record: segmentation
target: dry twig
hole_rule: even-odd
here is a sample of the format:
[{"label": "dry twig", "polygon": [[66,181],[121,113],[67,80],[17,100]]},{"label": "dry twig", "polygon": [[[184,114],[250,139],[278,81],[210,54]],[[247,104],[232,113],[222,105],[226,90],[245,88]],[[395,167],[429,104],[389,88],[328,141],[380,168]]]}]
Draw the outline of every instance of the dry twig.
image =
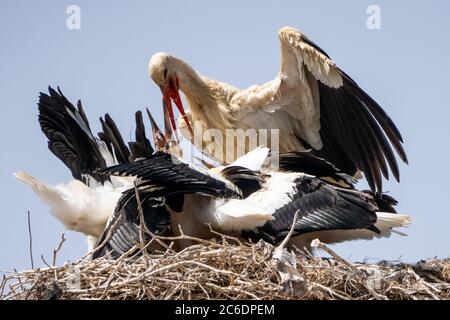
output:
[{"label": "dry twig", "polygon": [[[43,268],[5,274],[0,284],[0,299],[44,299],[50,295],[54,287],[60,288],[57,297],[61,299],[295,299],[299,298],[286,291],[282,284],[272,257],[274,249],[271,245],[264,243],[251,244],[234,241],[232,238],[222,237],[221,241],[214,242],[185,235],[181,230],[181,237],[156,237],[161,241],[192,240],[195,244],[178,252],[174,251],[169,244],[163,253],[150,253],[137,257],[132,253],[123,255],[116,260],[109,260],[102,258],[91,261],[80,259],[69,266]],[[450,282],[449,275],[450,261],[431,260],[414,265],[385,263],[375,264],[350,263],[341,258],[325,259],[318,257],[310,258],[299,253],[294,256],[297,271],[304,280],[307,289],[301,297],[307,299],[450,299]],[[77,270],[78,286],[67,283],[74,277],[73,270]],[[377,270],[376,274],[370,273],[372,269]]]},{"label": "dry twig", "polygon": [[27,214],[28,231],[29,237],[29,251],[31,262],[31,266],[33,270],[34,268],[34,261],[33,257],[32,242],[32,235],[31,226],[30,211],[28,211]]},{"label": "dry twig", "polygon": [[58,252],[61,250],[62,246],[66,240],[65,238],[65,234],[63,233],[62,233],[60,242],[57,248],[53,250],[53,260],[52,265],[55,266],[56,266],[56,261]]}]

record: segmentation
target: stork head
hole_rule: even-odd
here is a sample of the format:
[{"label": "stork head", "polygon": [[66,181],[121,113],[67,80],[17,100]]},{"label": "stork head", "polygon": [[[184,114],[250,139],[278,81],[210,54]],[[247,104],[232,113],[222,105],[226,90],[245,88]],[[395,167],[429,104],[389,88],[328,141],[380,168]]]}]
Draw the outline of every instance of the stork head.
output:
[{"label": "stork head", "polygon": [[167,53],[161,52],[154,54],[150,60],[148,68],[149,74],[152,79],[160,88],[163,95],[163,99],[168,111],[172,126],[176,132],[175,118],[174,117],[172,105],[172,101],[174,102],[181,114],[191,134],[193,135],[193,131],[190,124],[187,120],[181,98],[179,92],[180,88],[179,83],[179,78],[178,59]]}]

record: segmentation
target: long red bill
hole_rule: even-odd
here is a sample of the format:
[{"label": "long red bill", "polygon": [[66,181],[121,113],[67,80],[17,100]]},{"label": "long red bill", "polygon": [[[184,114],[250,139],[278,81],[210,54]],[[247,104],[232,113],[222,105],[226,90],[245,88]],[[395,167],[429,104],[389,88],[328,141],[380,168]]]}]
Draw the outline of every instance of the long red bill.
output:
[{"label": "long red bill", "polygon": [[163,97],[163,103],[169,115],[171,125],[174,133],[175,133],[175,137],[178,143],[179,143],[179,139],[178,135],[177,130],[175,119],[172,106],[172,102],[170,96],[170,95],[165,93]]},{"label": "long red bill", "polygon": [[163,107],[164,125],[164,135],[167,141],[171,140],[173,135],[173,131],[174,131],[172,126],[171,121],[167,107],[164,101],[163,102]]},{"label": "long red bill", "polygon": [[185,112],[179,92],[179,81],[178,77],[176,77],[170,81],[168,87],[164,91],[164,98],[166,106],[168,109],[169,114],[171,118],[171,121],[174,131],[176,131],[175,120],[174,118],[172,106],[169,102],[173,101],[177,107],[188,129],[192,136],[194,135],[193,131]]},{"label": "long red bill", "polygon": [[194,135],[192,128],[186,115],[184,110],[183,105],[177,89],[176,94],[174,100],[174,101],[180,112],[186,124],[188,129],[192,136]]}]

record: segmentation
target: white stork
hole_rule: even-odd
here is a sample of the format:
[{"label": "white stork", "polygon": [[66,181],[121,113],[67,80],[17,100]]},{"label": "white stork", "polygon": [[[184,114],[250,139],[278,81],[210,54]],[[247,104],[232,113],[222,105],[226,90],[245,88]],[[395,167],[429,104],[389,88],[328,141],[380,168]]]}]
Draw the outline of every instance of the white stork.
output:
[{"label": "white stork", "polygon": [[[264,164],[269,159],[269,149],[257,148],[227,166],[205,171],[182,161],[175,155],[159,152],[146,159],[105,169],[105,174],[135,177],[139,182],[138,189],[143,205],[145,223],[150,230],[167,231],[170,223],[172,231],[176,234],[180,225],[185,234],[202,238],[214,237],[208,225],[212,226],[215,230],[245,238],[260,239],[276,243],[284,238],[294,222],[295,230],[291,243],[300,248],[309,247],[311,240],[318,238],[325,243],[335,243],[350,240],[390,236],[395,228],[406,226],[410,223],[410,216],[396,214],[393,207],[397,201],[385,195],[380,196],[368,191],[358,191],[353,188],[351,178],[341,172],[331,164],[307,152],[297,152],[280,155],[280,165],[277,170]],[[96,256],[108,255],[118,257],[132,247],[138,240],[138,229],[139,221],[136,194],[131,190],[120,201],[110,225],[116,228],[106,228],[105,233],[110,236]],[[154,134],[163,145],[165,135],[160,132]],[[190,240],[178,243],[181,248],[191,245]],[[298,221],[293,221],[297,209],[299,213]],[[154,130],[160,130],[154,125]],[[341,187],[342,183],[348,187]]]},{"label": "white stork", "polygon": [[39,198],[50,207],[51,213],[68,229],[83,233],[87,236],[88,244],[88,251],[93,249],[107,222],[110,218],[123,192],[133,187],[133,179],[127,178],[109,177],[98,174],[97,170],[122,163],[127,163],[135,158],[152,155],[153,150],[145,135],[145,129],[143,125],[141,112],[136,113],[136,142],[130,143],[131,152],[125,144],[113,120],[108,114],[101,120],[103,132],[99,133],[99,138],[94,137],[80,101],[76,109],[61,93],[49,88],[50,96],[41,92],[39,100],[39,122],[42,130],[48,140],[48,146],[51,152],[61,160],[71,171],[74,178],[70,183],[53,186],[45,183],[24,172],[14,173],[17,178],[30,186]]},{"label": "white stork", "polygon": [[[173,127],[176,127],[171,104],[172,99],[182,114],[179,123],[183,134],[192,141],[192,123],[200,123],[204,129],[212,128],[220,130],[225,138],[225,129],[279,129],[280,152],[300,151],[313,148],[315,154],[329,161],[346,173],[353,176],[359,171],[363,172],[372,190],[376,191],[380,194],[382,190],[382,176],[389,178],[389,166],[395,178],[399,181],[399,169],[391,144],[395,149],[402,160],[407,163],[407,157],[402,145],[403,139],[398,129],[383,109],[343,71],[339,69],[327,54],[298,30],[285,26],[278,33],[281,51],[280,70],[276,78],[262,85],[255,85],[245,89],[239,89],[228,84],[199,75],[192,67],[182,60],[167,53],[158,53],[153,55],[149,63],[149,74],[162,91],[164,100],[168,106]],[[216,159],[221,162],[235,158],[234,150],[224,149],[225,157]],[[183,92],[189,105],[189,110],[185,114],[178,90]]]}]

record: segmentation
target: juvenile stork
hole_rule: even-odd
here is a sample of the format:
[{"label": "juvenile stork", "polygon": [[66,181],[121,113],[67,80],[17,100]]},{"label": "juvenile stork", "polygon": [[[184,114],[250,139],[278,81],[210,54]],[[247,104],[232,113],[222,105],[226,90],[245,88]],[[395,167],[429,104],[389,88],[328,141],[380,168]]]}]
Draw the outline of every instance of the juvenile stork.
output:
[{"label": "juvenile stork", "polygon": [[[298,30],[285,26],[278,33],[281,51],[280,69],[276,78],[262,85],[255,85],[245,89],[239,89],[228,84],[202,76],[181,59],[167,53],[155,53],[149,63],[149,74],[162,91],[164,100],[168,106],[172,124],[175,127],[171,101],[175,103],[182,115],[179,122],[182,134],[192,141],[193,137],[192,123],[200,123],[202,129],[219,129],[225,138],[225,129],[279,129],[280,152],[302,151],[306,149],[313,149],[315,154],[329,161],[346,173],[353,176],[359,171],[363,172],[372,190],[382,193],[382,175],[389,180],[389,166],[394,177],[399,181],[399,168],[392,146],[403,161],[407,164],[407,157],[402,145],[403,139],[395,124],[377,102],[358,86],[356,82],[336,65],[324,51]],[[214,159],[221,162],[236,158],[235,152],[223,144],[225,157]],[[179,91],[184,93],[190,108],[185,114]],[[205,147],[197,144],[201,148]]]},{"label": "juvenile stork", "polygon": [[139,158],[151,156],[153,150],[146,136],[141,113],[136,112],[136,141],[126,145],[112,118],[107,114],[101,120],[102,130],[96,138],[90,129],[90,125],[80,101],[76,107],[59,91],[49,88],[49,94],[41,93],[38,104],[39,108],[39,121],[41,129],[48,141],[48,149],[69,168],[74,179],[66,184],[50,185],[24,172],[14,173],[15,177],[30,186],[37,196],[50,207],[50,211],[67,229],[83,233],[87,238],[89,251],[94,248],[98,238],[102,233],[124,191],[128,190],[134,186],[134,179],[100,175],[97,171],[112,165],[124,164]]}]

